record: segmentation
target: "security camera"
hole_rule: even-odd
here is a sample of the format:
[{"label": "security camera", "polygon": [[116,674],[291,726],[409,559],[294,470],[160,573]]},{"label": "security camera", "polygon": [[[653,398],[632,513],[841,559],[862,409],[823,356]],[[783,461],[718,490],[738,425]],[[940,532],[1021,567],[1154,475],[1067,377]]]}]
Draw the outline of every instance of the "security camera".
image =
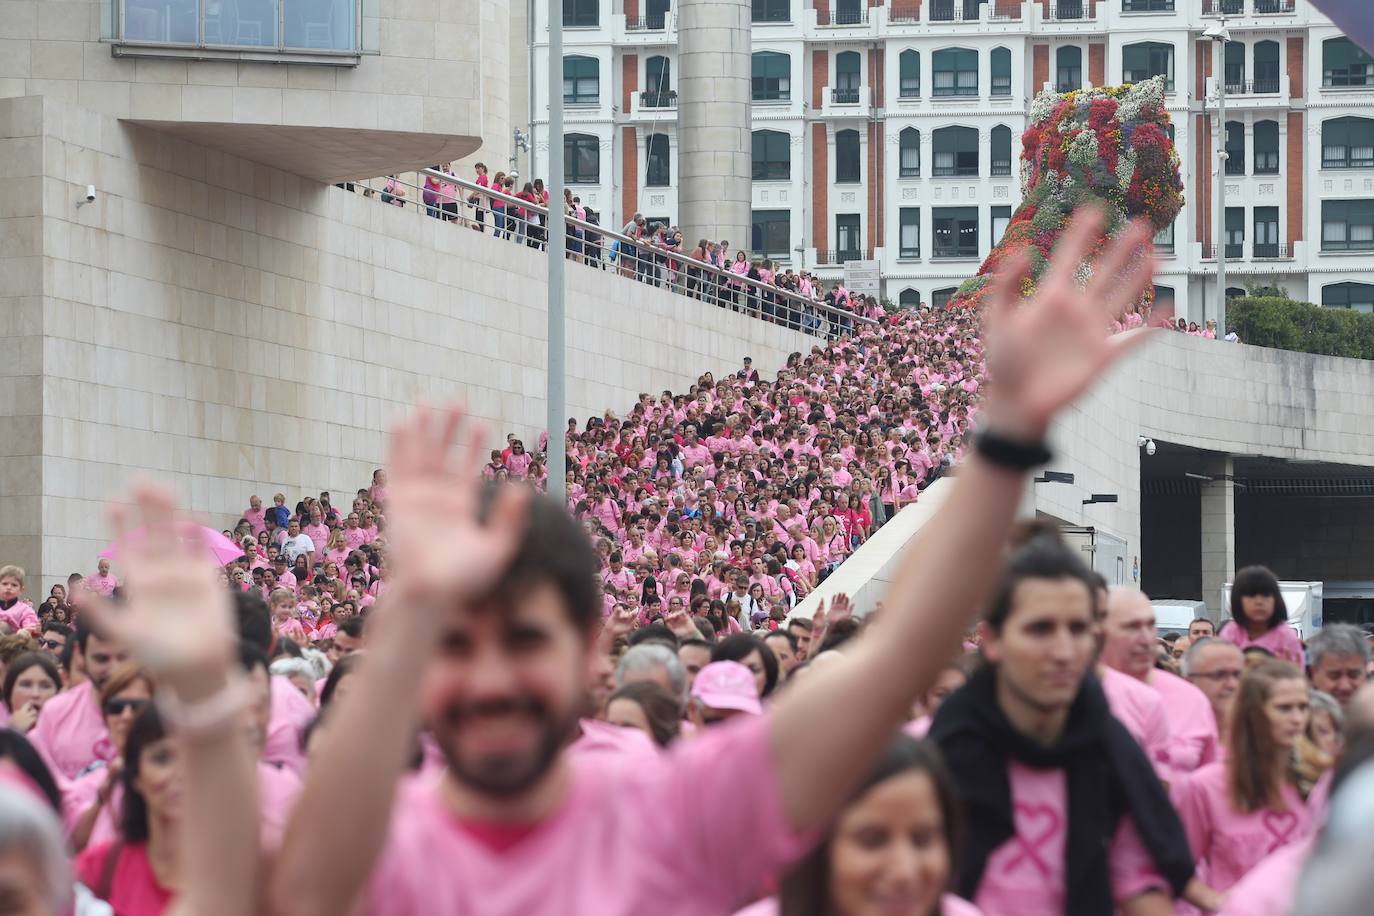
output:
[{"label": "security camera", "polygon": [[1137,436],[1137,448],[1143,448],[1148,456],[1153,456],[1156,452],[1156,445],[1152,438],[1144,436]]},{"label": "security camera", "polygon": [[88,184],[86,187],[85,201],[89,203],[94,201],[96,197],[96,187],[92,184]]},{"label": "security camera", "polygon": [[1146,454],[1153,457],[1156,453],[1156,443],[1151,439],[1147,441],[1146,448]]}]

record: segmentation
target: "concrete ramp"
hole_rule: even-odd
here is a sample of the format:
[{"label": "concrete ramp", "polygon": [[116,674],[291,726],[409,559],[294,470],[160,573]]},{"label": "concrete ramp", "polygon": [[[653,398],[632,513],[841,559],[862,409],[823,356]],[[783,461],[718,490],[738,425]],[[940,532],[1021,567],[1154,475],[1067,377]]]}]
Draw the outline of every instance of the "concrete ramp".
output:
[{"label": "concrete ramp", "polygon": [[812,618],[822,599],[828,604],[835,594],[844,593],[851,599],[855,616],[864,616],[872,611],[894,578],[907,548],[943,503],[954,484],[953,478],[947,476],[940,479],[924,491],[918,501],[903,508],[865,543],[811,594],[793,609],[790,617]]}]

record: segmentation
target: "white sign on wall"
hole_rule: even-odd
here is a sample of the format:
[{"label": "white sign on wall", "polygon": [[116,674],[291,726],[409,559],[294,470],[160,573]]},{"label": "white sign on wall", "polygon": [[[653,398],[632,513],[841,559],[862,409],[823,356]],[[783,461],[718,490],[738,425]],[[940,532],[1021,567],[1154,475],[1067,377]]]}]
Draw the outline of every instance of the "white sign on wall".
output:
[{"label": "white sign on wall", "polygon": [[880,287],[880,277],[879,262],[875,260],[853,260],[844,262],[843,269],[843,285],[850,291],[861,295],[878,297]]}]

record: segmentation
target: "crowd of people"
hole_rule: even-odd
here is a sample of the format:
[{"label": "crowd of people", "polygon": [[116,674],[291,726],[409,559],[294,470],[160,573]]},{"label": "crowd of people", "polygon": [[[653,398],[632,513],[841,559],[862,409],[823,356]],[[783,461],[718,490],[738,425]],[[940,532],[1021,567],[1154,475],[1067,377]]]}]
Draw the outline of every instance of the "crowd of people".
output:
[{"label": "crowd of people", "polygon": [[[1029,470],[1049,460],[1043,439],[1052,418],[1146,335],[1107,333],[1150,279],[1149,227],[1136,225],[1108,247],[1086,290],[1073,280],[1101,217],[1077,219],[1031,301],[1016,307],[1026,264],[1008,264],[985,313],[903,311],[789,360],[770,382],[751,366],[567,428],[566,508],[539,492],[549,470],[514,436],[483,465],[485,434],[456,409],[417,411],[394,428],[387,466],[347,499],[256,497],[223,536],[183,521],[166,490],[141,484],[111,510],[116,540],[93,570],[32,597],[23,569],[0,567],[4,729],[0,739],[0,862],[13,912],[42,914],[708,914],[1038,914],[1287,913],[1342,779],[1370,755],[1374,710],[1369,641],[1357,628],[1330,624],[1303,645],[1289,625],[1277,579],[1265,568],[1241,570],[1224,627],[1200,618],[1183,639],[1160,641],[1149,600],[1134,588],[1108,588],[1050,528],[1013,526]],[[948,497],[903,559],[879,610],[859,620],[842,594],[804,619],[794,606],[883,523],[956,462]],[[968,436],[974,399],[986,427]]]}]

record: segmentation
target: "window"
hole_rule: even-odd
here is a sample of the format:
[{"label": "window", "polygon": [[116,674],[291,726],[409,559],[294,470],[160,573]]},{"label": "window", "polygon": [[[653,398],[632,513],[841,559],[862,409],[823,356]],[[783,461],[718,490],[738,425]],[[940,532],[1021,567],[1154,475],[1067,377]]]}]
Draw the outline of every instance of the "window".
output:
[{"label": "window", "polygon": [[1123,0],[1122,8],[1124,12],[1163,12],[1175,10],[1174,0]]},{"label": "window", "polygon": [[754,101],[790,101],[790,58],[787,54],[769,51],[762,51],[752,54],[752,97]]},{"label": "window", "polygon": [[1227,299],[1240,298],[1245,298],[1248,294],[1246,289],[1238,287],[1233,287],[1227,286],[1225,293]]},{"label": "window", "polygon": [[646,107],[664,107],[671,91],[671,61],[666,57],[658,55],[647,58],[646,65],[645,94]]},{"label": "window", "polygon": [[933,133],[934,176],[939,177],[961,176],[977,176],[979,171],[977,131],[973,128],[961,127],[947,127],[936,129]]},{"label": "window", "polygon": [[921,172],[920,167],[920,131],[915,128],[909,127],[903,129],[899,135],[899,177],[906,178],[919,177]]},{"label": "window", "polygon": [[1245,211],[1243,207],[1227,207],[1225,211],[1224,225],[1225,243],[1225,256],[1229,259],[1237,259],[1242,257],[1243,251],[1245,216]]},{"label": "window", "polygon": [[1323,251],[1363,251],[1374,250],[1374,200],[1324,200],[1322,204],[1322,237],[1321,246]]},{"label": "window", "polygon": [[1225,168],[1225,175],[1245,175],[1244,123],[1235,121],[1227,121],[1226,126],[1224,146],[1227,157]]},{"label": "window", "polygon": [[860,228],[860,216],[856,214],[841,214],[836,216],[836,229],[837,247],[835,261],[840,263],[861,259]]},{"label": "window", "polygon": [[837,0],[833,20],[836,25],[851,25],[860,24],[866,21],[866,0]]},{"label": "window", "polygon": [[1323,86],[1330,87],[1374,86],[1374,58],[1346,37],[1326,39],[1323,43]]},{"label": "window", "polygon": [[1277,94],[1280,88],[1280,53],[1279,44],[1275,41],[1268,40],[1258,42],[1254,49],[1253,72],[1253,92],[1263,94]]},{"label": "window", "polygon": [[920,96],[920,55],[918,50],[906,49],[899,56],[899,98],[916,98]]},{"label": "window", "polygon": [[1253,170],[1255,175],[1272,175],[1279,173],[1279,126],[1277,121],[1265,120],[1254,123],[1253,157]]},{"label": "window", "polygon": [[990,96],[999,97],[1010,96],[1012,91],[1011,68],[1011,53],[1009,49],[1002,47],[992,49],[990,57],[991,81]]},{"label": "window", "polygon": [[938,22],[966,21],[977,22],[979,17],[978,8],[982,0],[933,0],[930,13],[931,21]]},{"label": "window", "polygon": [[855,104],[859,103],[860,85],[860,54],[855,51],[847,51],[836,54],[836,80],[831,93],[835,104]]},{"label": "window", "polygon": [[931,298],[931,307],[937,310],[942,309],[947,306],[957,292],[957,287],[948,287],[933,291]]},{"label": "window", "polygon": [[1350,308],[1363,313],[1374,313],[1374,285],[1354,282],[1344,282],[1325,286],[1322,290],[1322,305],[1330,307]]},{"label": "window", "polygon": [[359,51],[358,0],[245,0],[236,5],[208,0],[125,0],[117,37],[122,41],[143,44],[158,44],[230,46],[284,50]]},{"label": "window", "polygon": [[1174,223],[1170,224],[1157,232],[1154,237],[1153,242],[1156,249],[1163,252],[1171,254],[1174,252],[1175,242]]},{"label": "window", "polygon": [[1170,91],[1174,90],[1174,50],[1171,44],[1155,42],[1142,42],[1136,44],[1128,45],[1123,48],[1123,82],[1135,83],[1157,76],[1164,76],[1166,90]]},{"label": "window", "polygon": [[920,295],[918,290],[907,288],[902,290],[899,296],[898,303],[901,308],[906,308],[913,309],[919,307],[920,303]]},{"label": "window", "polygon": [[599,23],[599,0],[563,0],[563,27],[597,27]]},{"label": "window", "polygon": [[934,208],[933,213],[933,232],[934,258],[976,258],[978,254],[978,209],[974,207],[961,207],[957,208]]},{"label": "window", "polygon": [[990,240],[990,245],[995,246],[999,244],[1004,233],[1009,225],[1012,213],[1012,208],[1008,206],[997,206],[991,208],[991,214],[992,234]]},{"label": "window", "polygon": [[1280,256],[1279,232],[1279,211],[1277,207],[1255,207],[1253,211],[1253,256],[1257,258],[1276,258]]},{"label": "window", "polygon": [[751,248],[754,253],[770,259],[788,259],[791,254],[790,236],[791,218],[791,210],[755,210],[752,214]]},{"label": "window", "polygon": [[752,133],[752,180],[770,181],[777,180],[790,180],[790,167],[791,161],[790,136],[784,132],[769,130],[759,130]]},{"label": "window", "polygon": [[646,146],[646,160],[645,183],[646,187],[667,187],[670,183],[670,148],[669,137],[664,134],[652,134],[647,137]]},{"label": "window", "polygon": [[671,5],[670,0],[647,0],[647,15],[644,24],[648,30],[663,30],[666,26],[666,21]]},{"label": "window", "polygon": [[1322,168],[1374,168],[1374,119],[1355,117],[1342,117],[1324,121],[1322,127]]},{"label": "window", "polygon": [[933,55],[933,95],[937,97],[946,96],[978,96],[978,56],[976,51],[955,48],[936,51]]},{"label": "window", "polygon": [[1057,92],[1066,92],[1079,89],[1082,85],[1082,53],[1081,48],[1074,46],[1066,46],[1056,49],[1056,78],[1055,87]]},{"label": "window", "polygon": [[757,23],[777,23],[790,21],[790,0],[753,0],[752,9],[752,22]]},{"label": "window", "polygon": [[993,176],[1012,174],[1012,139],[1010,127],[1000,125],[993,128],[991,132],[991,172]]},{"label": "window", "polygon": [[1224,76],[1227,94],[1240,94],[1244,92],[1246,47],[1242,42],[1233,40],[1224,42]]},{"label": "window", "polygon": [[600,156],[599,142],[596,137],[583,134],[565,134],[564,142],[565,184],[599,184]]},{"label": "window", "polygon": [[1175,300],[1175,289],[1169,286],[1153,285],[1153,302],[1160,304],[1168,303],[1172,304]]},{"label": "window", "polygon": [[567,56],[563,62],[563,83],[564,103],[572,105],[595,105],[599,99],[599,63],[596,58],[581,56]]},{"label": "window", "polygon": [[902,207],[899,212],[899,257],[905,259],[914,259],[919,257],[920,243],[920,229],[919,208],[909,207]]},{"label": "window", "polygon": [[857,183],[862,180],[861,169],[860,138],[858,130],[847,129],[836,132],[834,144],[835,154],[835,183]]}]

